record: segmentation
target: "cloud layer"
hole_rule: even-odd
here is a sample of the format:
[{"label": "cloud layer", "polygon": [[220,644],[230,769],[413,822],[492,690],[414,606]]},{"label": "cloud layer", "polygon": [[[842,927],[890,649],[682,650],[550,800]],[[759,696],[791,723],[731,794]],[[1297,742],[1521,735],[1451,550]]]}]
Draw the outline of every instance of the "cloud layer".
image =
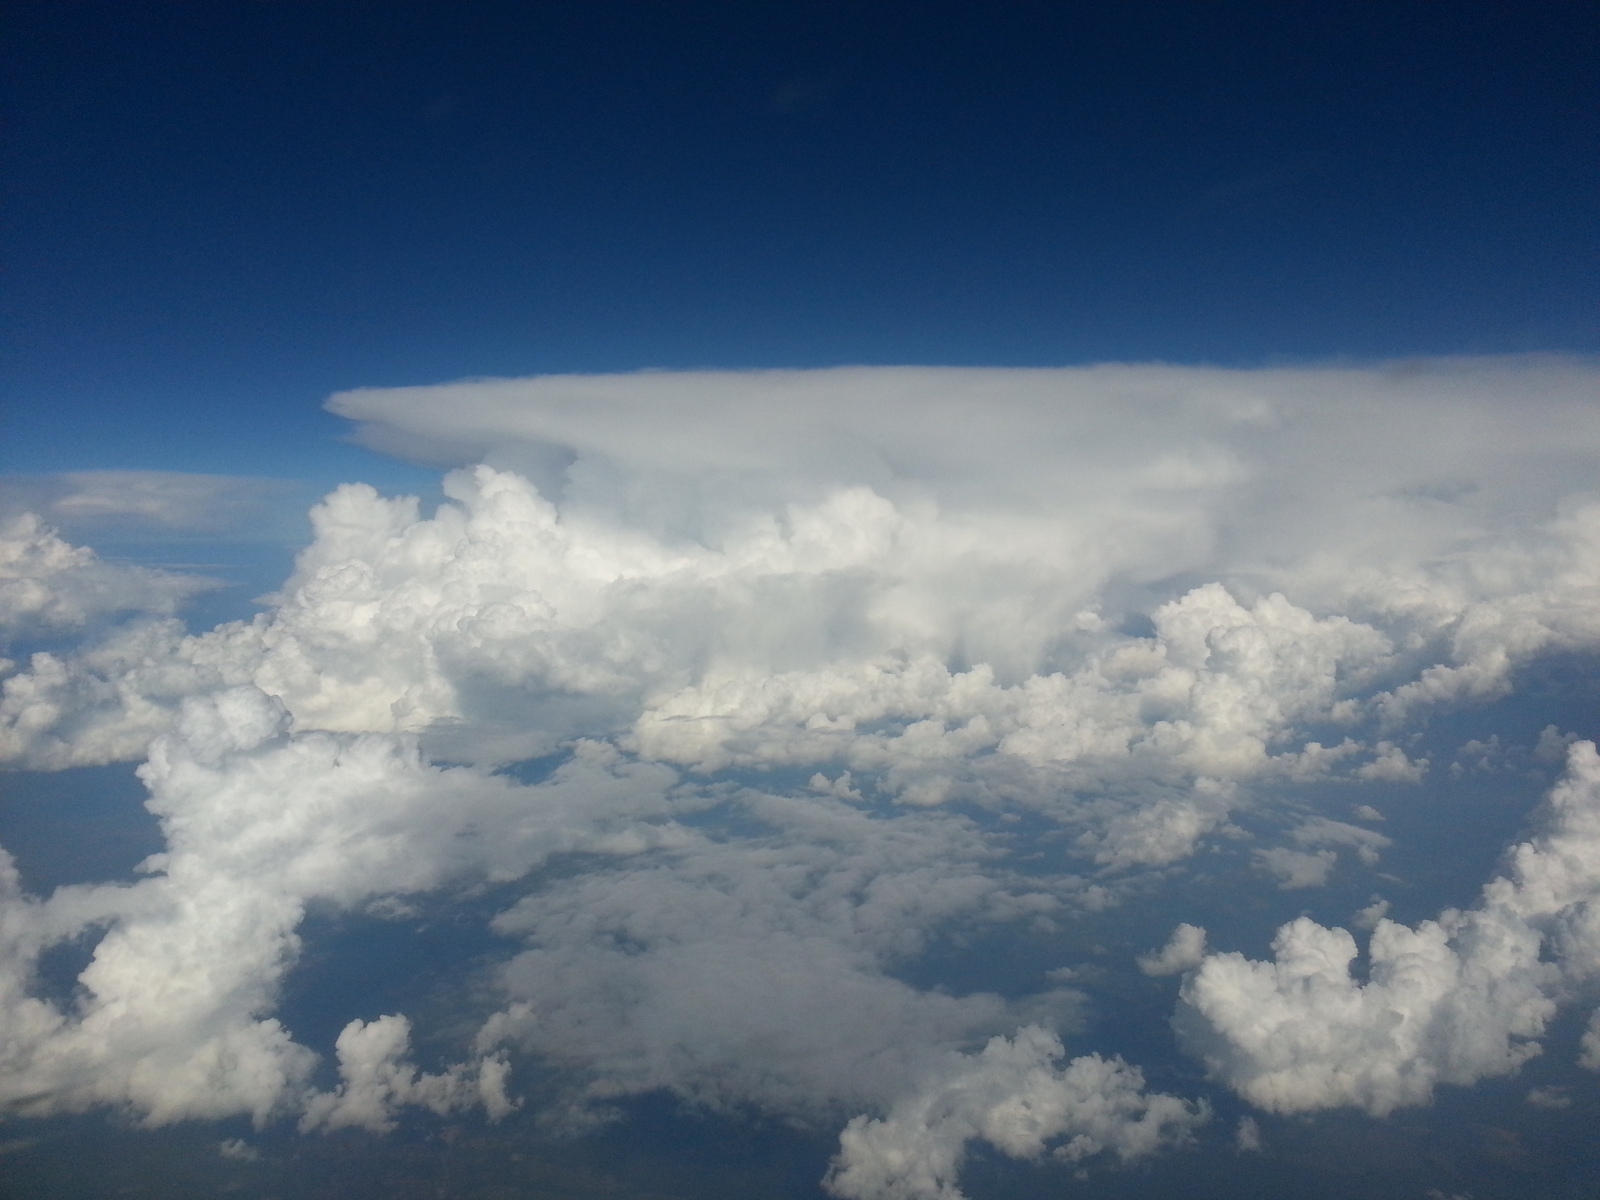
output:
[{"label": "cloud layer", "polygon": [[136,540],[226,538],[247,540],[291,534],[280,519],[283,498],[294,488],[287,480],[143,470],[70,471],[52,475],[0,475],[0,518],[10,519],[29,512],[74,537]]},{"label": "cloud layer", "polygon": [[[1393,847],[1363,789],[1414,786],[1437,770],[1413,739],[1431,713],[1502,697],[1528,662],[1600,645],[1600,440],[1588,363],[1454,359],[1369,369],[1239,371],[1127,366],[1055,371],[865,369],[480,381],[335,396],[368,444],[452,467],[438,510],[347,484],[312,511],[314,538],[262,616],[191,636],[170,616],[194,580],[105,564],[26,517],[0,539],[0,602],[14,632],[77,630],[81,643],[10,665],[0,696],[0,759],[25,770],[136,760],[168,843],[134,882],[85,882],[36,898],[7,876],[0,1100],[23,1115],[119,1106],[150,1123],[232,1114],[385,1131],[409,1109],[507,1116],[521,1100],[559,1129],[611,1119],[624,1099],[665,1090],[691,1105],[845,1129],[828,1185],[840,1197],[956,1198],[964,1149],[976,1139],[1019,1159],[1133,1158],[1180,1144],[1201,1126],[1203,1101],[1147,1091],[1138,1068],[1105,1053],[1069,1053],[1095,998],[1049,982],[1047,963],[1005,992],[909,983],[930,947],[1010,929],[1056,930],[1220,843],[1240,844],[1262,889],[1297,894],[1376,867]],[[1525,1061],[1554,1010],[1600,963],[1588,905],[1600,870],[1593,747],[1578,741],[1546,824],[1472,909],[1409,929],[1370,911],[1369,979],[1351,978],[1354,938],[1306,919],[1284,926],[1271,964],[1213,952],[1194,923],[1139,963],[1148,974],[1186,972],[1179,1023],[1215,1079],[1269,1112],[1355,1104],[1378,1114]],[[406,1013],[354,1012],[322,1060],[275,1015],[312,908],[403,921],[418,903],[475,906],[500,896],[479,918],[518,947],[488,973],[454,1059],[421,1062]],[[1362,825],[1307,811],[1252,844],[1240,825],[1276,788],[1339,781]],[[94,950],[72,999],[48,996],[36,969],[46,949],[75,940]],[[1045,830],[1052,857],[1040,867],[1021,829]]]}]

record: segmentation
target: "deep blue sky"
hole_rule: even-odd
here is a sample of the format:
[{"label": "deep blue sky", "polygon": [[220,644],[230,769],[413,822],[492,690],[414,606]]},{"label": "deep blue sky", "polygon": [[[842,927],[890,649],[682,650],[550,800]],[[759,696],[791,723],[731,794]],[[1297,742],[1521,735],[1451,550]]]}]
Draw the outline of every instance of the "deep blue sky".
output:
[{"label": "deep blue sky", "polygon": [[487,374],[860,362],[1055,364],[1112,359],[1226,362],[1600,348],[1594,300],[1600,27],[1591,3],[385,3],[145,3],[12,4],[4,46],[7,194],[3,239],[8,407],[3,469],[150,468],[308,476],[348,473],[357,461],[319,405],[330,390]]}]

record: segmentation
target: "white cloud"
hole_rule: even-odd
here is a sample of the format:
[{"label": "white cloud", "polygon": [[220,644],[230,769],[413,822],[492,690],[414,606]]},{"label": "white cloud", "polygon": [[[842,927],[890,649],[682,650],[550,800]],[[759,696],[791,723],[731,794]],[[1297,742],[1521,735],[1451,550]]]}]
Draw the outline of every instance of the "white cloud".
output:
[{"label": "white cloud", "polygon": [[1411,760],[1401,748],[1387,741],[1379,741],[1374,748],[1376,752],[1376,758],[1356,769],[1355,776],[1361,780],[1419,783],[1426,773],[1429,764],[1427,759]]},{"label": "white cloud", "polygon": [[[431,767],[402,739],[380,735],[288,734],[282,704],[244,686],[184,702],[173,734],[158,739],[140,773],[152,793],[149,806],[162,820],[168,848],[145,865],[150,877],[132,885],[77,885],[39,901],[17,891],[14,873],[0,924],[7,942],[0,979],[0,1019],[9,1033],[0,1051],[0,1102],[35,1116],[108,1104],[132,1107],[148,1125],[247,1112],[259,1122],[313,1102],[307,1084],[314,1057],[271,1015],[279,983],[297,955],[296,927],[311,900],[353,908],[376,896],[429,890],[457,878],[514,879],[558,852],[637,853],[674,836],[662,795],[673,776],[660,768],[625,764],[604,747],[588,746],[546,782],[529,788],[477,771]],[[375,1052],[397,1039],[395,1019],[349,1032],[349,1074],[336,1102],[318,1101],[319,1120],[381,1125],[380,1107],[438,1098],[424,1080],[403,1083],[404,1063],[373,1066]],[[78,998],[65,1008],[32,994],[34,964],[45,947],[103,927]]]},{"label": "white cloud", "polygon": [[0,634],[81,629],[95,621],[120,613],[172,613],[191,595],[217,585],[208,579],[104,561],[87,548],[67,544],[34,514],[22,514],[0,524]]},{"label": "white cloud", "polygon": [[[757,530],[719,550],[678,545],[564,516],[515,476],[481,470],[446,483],[457,502],[424,519],[411,502],[382,500],[368,489],[344,488],[313,514],[318,534],[270,615],[191,638],[168,626],[129,630],[71,659],[44,657],[6,683],[7,754],[17,762],[46,767],[130,757],[170,719],[176,697],[199,688],[250,683],[284,699],[299,728],[423,732],[450,757],[495,761],[549,752],[566,736],[626,729],[621,744],[642,754],[711,771],[726,765],[841,765],[912,804],[963,796],[1054,809],[1055,817],[1090,821],[1085,848],[1109,865],[1157,864],[1185,856],[1234,804],[1233,780],[1306,773],[1312,754],[1292,746],[1297,722],[1338,717],[1355,683],[1394,658],[1389,636],[1342,617],[1317,618],[1274,593],[1246,608],[1217,584],[1196,587],[1153,612],[1154,637],[1126,637],[1070,618],[1076,663],[1006,684],[988,663],[953,670],[898,608],[873,610],[904,587],[893,540],[860,534],[862,520],[896,527],[892,505],[865,494],[836,494],[814,509],[791,509],[787,535]],[[1117,808],[1105,783],[1142,778],[1159,783],[1167,800]],[[1102,797],[1070,811],[1074,792]]]},{"label": "white cloud", "polygon": [[227,686],[238,677],[189,652],[196,646],[176,620],[141,620],[112,629],[105,637],[70,655],[41,652],[32,655],[28,668],[0,682],[0,761],[43,770],[142,759],[152,739],[171,728],[182,699]]},{"label": "white cloud", "polygon": [[1373,930],[1379,921],[1387,916],[1391,906],[1389,901],[1378,896],[1374,895],[1370,904],[1357,912],[1352,918],[1351,923],[1357,927],[1369,931]]},{"label": "white cloud", "polygon": [[[672,820],[674,774],[589,741],[546,782],[529,787],[471,769],[431,767],[403,736],[290,731],[283,704],[247,685],[184,701],[173,733],[157,739],[142,773],[169,847],[146,865],[151,877],[131,886],[72,886],[41,902],[14,891],[3,912],[10,932],[3,1013],[11,1034],[0,1070],[0,1100],[30,1115],[126,1104],[150,1124],[244,1112],[260,1121],[299,1112],[303,1129],[389,1128],[403,1104],[446,1112],[474,1103],[499,1116],[515,1105],[496,1046],[508,1042],[574,1074],[583,1104],[667,1087],[702,1105],[820,1119],[860,1104],[887,1104],[947,1048],[1043,1011],[1068,1026],[1081,1006],[1077,992],[1047,991],[1015,1007],[990,994],[955,997],[902,984],[885,967],[915,956],[933,931],[952,921],[1000,922],[1059,910],[1062,901],[1048,892],[1007,886],[990,866],[996,854],[964,819],[940,813],[883,821],[840,801],[742,794],[737,803],[768,832],[743,843],[708,838]],[[454,880],[514,880],[557,853],[641,861],[620,871],[601,868],[531,894],[496,922],[531,943],[500,972],[508,1009],[487,1023],[477,1055],[431,1075],[409,1061],[407,1020],[398,1014],[351,1022],[337,1044],[342,1083],[329,1093],[309,1087],[314,1056],[270,1015],[278,985],[297,954],[296,926],[312,900],[358,910],[375,898],[430,890]],[[104,926],[75,1003],[65,1008],[30,995],[32,967],[45,947]],[[692,791],[683,799],[692,815],[707,802]]]},{"label": "white cloud", "polygon": [[[1108,488],[1212,488],[1259,476],[1264,462],[1276,481],[1298,482],[1290,497],[1332,485],[1345,497],[1393,493],[1425,504],[1478,503],[1485,490],[1556,493],[1585,488],[1583,457],[1600,447],[1589,415],[1595,370],[1585,362],[1529,359],[1420,360],[1372,368],[1245,370],[1116,365],[1062,369],[845,368],[815,371],[687,372],[471,380],[437,386],[349,391],[331,398],[329,409],[358,421],[367,444],[451,465],[497,460],[533,468],[602,459],[638,472],[761,474],[780,487],[817,479],[875,487],[905,478],[929,481],[955,496],[988,503],[1014,495],[1102,496]],[[1425,462],[1410,453],[1419,440],[1434,450]],[[1549,463],[1553,474],[1533,477],[1529,462]],[[545,448],[562,448],[564,455],[532,457]],[[1553,423],[1553,429],[1528,420],[1533,412]],[[1283,513],[1262,512],[1255,520],[1279,520]]]},{"label": "white cloud", "polygon": [[1205,957],[1206,941],[1206,931],[1202,928],[1186,923],[1180,923],[1165,946],[1159,951],[1140,956],[1137,961],[1141,971],[1148,975],[1164,975],[1181,973],[1199,965]]},{"label": "white cloud", "polygon": [[[1356,780],[1418,779],[1426,766],[1383,737],[1327,749],[1299,732],[1311,724],[1403,724],[1418,704],[1497,692],[1516,663],[1549,646],[1593,643],[1600,629],[1581,600],[1600,570],[1600,512],[1579,491],[1594,440],[1576,417],[1587,367],[1510,361],[1427,363],[1406,371],[1219,372],[1146,367],[1047,372],[877,371],[634,376],[485,382],[336,397],[373,438],[410,439],[436,458],[457,453],[436,439],[452,429],[496,459],[545,470],[546,497],[516,475],[485,468],[451,477],[451,502],[431,517],[359,486],[340,490],[314,513],[317,535],[270,616],[121,661],[44,661],[24,683],[34,716],[9,715],[14,760],[46,766],[131,755],[173,708],[160,689],[176,672],[256,685],[284,699],[300,728],[423,732],[453,759],[502,760],[547,752],[567,736],[625,731],[624,747],[706,772],[737,764],[826,766],[915,804],[964,798],[1058,809],[1097,796],[1086,847],[1107,865],[1159,864],[1187,855],[1227,814],[1236,781],[1345,771]],[[1384,451],[1359,446],[1361,471],[1318,467],[1350,449],[1381,407]],[[1135,778],[1158,784],[1166,806],[1119,809],[1107,799]],[[1508,421],[1492,400],[1509,389],[1538,394],[1539,421]],[[39,704],[97,712],[81,736],[38,714]],[[1144,605],[1153,636],[1120,635],[1116,622]],[[1455,435],[1435,446],[1439,418],[1448,410]]]},{"label": "white cloud", "polygon": [[483,1103],[492,1119],[502,1117],[510,1106],[503,1098],[503,1060],[491,1059],[490,1085],[481,1088],[477,1070],[459,1064],[440,1074],[422,1074],[409,1059],[410,1022],[401,1015],[386,1015],[368,1023],[358,1019],[348,1023],[335,1044],[341,1080],[335,1091],[310,1095],[300,1122],[301,1131],[358,1127],[382,1134],[394,1128],[396,1111],[404,1105],[420,1106],[442,1116]]},{"label": "white cloud", "polygon": [[1539,761],[1545,763],[1563,763],[1567,757],[1568,747],[1575,741],[1580,740],[1577,733],[1562,733],[1554,724],[1543,728],[1534,750],[1534,757]]},{"label": "white cloud", "polygon": [[[1177,1021],[1189,1044],[1216,1076],[1263,1110],[1287,1113],[1350,1105],[1380,1116],[1400,1106],[1427,1103],[1438,1083],[1470,1084],[1483,1077],[1510,1074],[1533,1055],[1566,983],[1594,978],[1600,967],[1600,759],[1592,742],[1577,742],[1570,749],[1567,776],[1550,792],[1548,829],[1510,854],[1508,871],[1485,886],[1479,906],[1465,912],[1450,910],[1411,929],[1377,915],[1368,949],[1366,982],[1353,977],[1349,966],[1359,953],[1353,936],[1303,917],[1279,929],[1272,962],[1254,962],[1237,953],[1210,954],[1185,982]],[[1585,1066],[1600,1060],[1593,1049],[1600,1041],[1591,1031],[1584,1043]]]},{"label": "white cloud", "polygon": [[1337,854],[1330,850],[1320,850],[1308,853],[1279,847],[1253,851],[1259,863],[1279,880],[1278,886],[1283,889],[1293,889],[1324,886],[1337,860]]},{"label": "white cloud", "polygon": [[[1338,860],[1337,851],[1327,848],[1298,850],[1287,847],[1273,847],[1252,851],[1259,865],[1279,879],[1278,885],[1282,890],[1325,886]],[[1290,832],[1291,840],[1301,847],[1324,847],[1335,846],[1353,849],[1357,858],[1364,866],[1371,867],[1378,863],[1381,849],[1392,845],[1390,839],[1373,831],[1320,817],[1305,821]],[[1356,771],[1357,778],[1367,778],[1360,769]]]},{"label": "white cloud", "polygon": [[856,1117],[841,1134],[841,1149],[825,1184],[830,1194],[851,1200],[962,1200],[957,1181],[968,1142],[980,1138],[1012,1158],[1073,1162],[1106,1152],[1128,1161],[1182,1142],[1209,1115],[1206,1109],[1166,1094],[1145,1092],[1142,1073],[1119,1060],[1087,1054],[1055,1067],[1064,1052],[1060,1040],[1046,1031],[1032,1026],[1019,1030],[1015,1038],[994,1037],[978,1055],[953,1056],[918,1091],[897,1103],[884,1118]]},{"label": "white cloud", "polygon": [[[912,985],[928,947],[1005,924],[1042,931],[1159,882],[1210,841],[1239,835],[1228,816],[1277,787],[1337,778],[1355,790],[1429,783],[1414,735],[1434,705],[1495,698],[1536,655],[1600,645],[1600,509],[1591,490],[1600,452],[1589,364],[1464,360],[1367,369],[1246,371],[1116,367],[1063,371],[853,370],[482,381],[336,396],[369,443],[454,466],[437,512],[353,483],[312,511],[314,538],[264,614],[192,637],[167,616],[194,582],[111,567],[32,524],[13,526],[11,622],[95,632],[10,671],[0,695],[0,761],[33,769],[137,760],[168,843],[135,884],[87,884],[0,900],[0,1104],[25,1115],[121,1106],[149,1124],[233,1114],[384,1131],[409,1107],[505,1115],[521,1100],[572,1126],[603,1119],[610,1101],[662,1090],[703,1108],[847,1125],[829,1186],[840,1196],[952,1197],[973,1138],[1018,1158],[1135,1157],[1181,1141],[1204,1113],[1146,1089],[1136,1067],[1094,1054],[1059,1061],[1093,999],[1044,981],[1033,996]],[[1205,951],[1205,931],[1186,924],[1141,967],[1183,973],[1185,1036],[1219,1079],[1275,1112],[1423,1103],[1437,1084],[1511,1071],[1531,1053],[1562,989],[1600,972],[1593,751],[1577,742],[1549,824],[1474,907],[1407,930],[1370,906],[1369,979],[1353,979],[1354,938],[1304,919],[1283,927],[1271,964]],[[274,1014],[309,904],[404,917],[421,894],[520,880],[559,855],[564,861],[492,920],[522,945],[485,982],[496,1003],[456,1062],[419,1064],[404,1013],[344,1012],[336,1085],[314,1086],[316,1058]],[[1391,842],[1373,830],[1309,814],[1256,856],[1282,887],[1317,886],[1339,866],[1372,868]],[[196,530],[201,485],[146,478],[90,480],[50,504]],[[42,951],[74,936],[97,941],[76,1000],[47,1002],[33,973]],[[494,769],[547,754],[565,756],[548,780],[525,786]],[[1551,729],[1537,753],[1548,760],[1572,739]],[[1340,811],[1383,819],[1341,788]]]},{"label": "white cloud", "polygon": [[[1587,579],[1594,571],[1593,465],[1600,449],[1591,411],[1597,373],[1590,363],[1533,359],[1420,360],[1373,368],[1235,370],[1134,366],[1038,370],[898,368],[540,377],[340,393],[328,406],[358,421],[368,444],[458,466],[483,461],[524,471],[571,513],[716,546],[750,519],[841,490],[868,489],[911,518],[921,558],[936,551],[941,587],[895,596],[903,621],[959,621],[970,658],[991,663],[1002,676],[1035,668],[1043,650],[1113,579],[1134,587],[1187,573],[1295,592],[1315,609],[1397,618],[1455,640],[1463,661],[1395,704],[1492,684],[1492,644],[1536,636],[1540,605],[1480,607],[1551,583],[1552,557],[1581,542]],[[1566,614],[1592,637],[1593,614]]]},{"label": "white cloud", "polygon": [[1340,822],[1318,817],[1302,822],[1290,835],[1296,843],[1303,846],[1318,846],[1327,845],[1353,848],[1358,859],[1366,866],[1375,866],[1380,859],[1380,851],[1393,845],[1390,839],[1376,832]]}]

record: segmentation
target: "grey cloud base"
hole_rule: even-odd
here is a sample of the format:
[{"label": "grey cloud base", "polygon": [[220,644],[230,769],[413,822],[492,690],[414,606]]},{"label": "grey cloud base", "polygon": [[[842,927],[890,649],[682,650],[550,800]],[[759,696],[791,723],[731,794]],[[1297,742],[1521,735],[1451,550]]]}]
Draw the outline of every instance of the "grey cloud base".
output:
[{"label": "grey cloud base", "polygon": [[[150,1124],[227,1116],[384,1132],[408,1110],[501,1117],[534,1102],[549,1125],[576,1131],[610,1119],[621,1099],[665,1091],[692,1105],[843,1129],[828,1188],[841,1197],[953,1198],[969,1144],[1028,1161],[1131,1160],[1200,1136],[1206,1101],[1147,1088],[1138,1068],[1108,1053],[1070,1053],[1096,998],[1035,969],[1030,987],[948,989],[909,982],[933,945],[1059,929],[1179,877],[1207,846],[1238,845],[1266,891],[1293,898],[1380,866],[1395,847],[1368,792],[1420,786],[1444,768],[1416,748],[1429,716],[1502,698],[1536,658],[1600,649],[1600,432],[1591,416],[1599,375],[1583,362],[1457,360],[1373,369],[1241,372],[1120,367],[1044,372],[866,369],[487,381],[336,396],[369,443],[453,466],[438,511],[348,484],[312,511],[315,536],[263,616],[191,636],[170,615],[195,580],[105,565],[28,517],[0,534],[0,604],[16,637],[47,624],[82,640],[9,664],[0,695],[0,757],[27,770],[137,760],[167,844],[136,879],[26,895],[13,871],[0,910],[0,1102],[23,1116],[118,1106]],[[1306,919],[1284,926],[1271,964],[1208,948],[1194,923],[1138,963],[1147,975],[1184,973],[1179,1027],[1214,1079],[1269,1113],[1425,1104],[1436,1086],[1514,1072],[1600,963],[1590,910],[1600,877],[1593,745],[1553,729],[1552,752],[1571,755],[1544,824],[1472,908],[1408,928],[1371,909],[1370,978],[1352,979],[1353,936]],[[418,902],[468,904],[487,887],[511,896],[483,918],[519,947],[485,975],[453,1060],[419,1065],[412,1015],[374,1010],[351,1017],[325,1064],[276,1015],[312,907],[401,918]],[[39,956],[74,937],[95,945],[70,1002],[40,991]],[[1251,839],[1282,791],[1314,784],[1345,789],[1339,813],[1302,812]]]}]

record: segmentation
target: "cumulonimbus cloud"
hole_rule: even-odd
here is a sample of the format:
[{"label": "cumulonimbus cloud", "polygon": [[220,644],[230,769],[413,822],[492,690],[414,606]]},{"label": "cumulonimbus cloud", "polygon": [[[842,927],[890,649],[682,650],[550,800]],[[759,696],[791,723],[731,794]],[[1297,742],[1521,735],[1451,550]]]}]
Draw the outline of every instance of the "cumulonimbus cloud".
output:
[{"label": "cumulonimbus cloud", "polygon": [[[660,1090],[717,1110],[850,1123],[829,1185],[842,1197],[951,1197],[973,1138],[1020,1157],[1135,1156],[1182,1142],[1201,1120],[1198,1104],[1146,1091],[1135,1067],[1066,1049],[1093,997],[1043,983],[1029,996],[917,988],[903,974],[941,931],[1058,922],[1114,899],[1119,877],[1183,862],[1274,782],[1409,786],[1435,769],[1408,739],[1433,708],[1499,697],[1534,657],[1600,645],[1600,443],[1592,363],[1548,360],[1448,360],[1373,367],[1244,371],[1142,366],[1039,371],[900,369],[556,377],[343,393],[330,402],[371,445],[451,467],[437,511],[352,483],[312,510],[313,539],[263,615],[192,636],[168,615],[188,583],[141,575],[136,617],[108,627],[88,620],[87,558],[34,523],[12,529],[32,612],[87,630],[83,644],[12,664],[0,695],[0,759],[27,770],[137,760],[169,844],[133,884],[80,883],[45,898],[9,893],[0,1097],[24,1114],[122,1105],[151,1123],[240,1112],[320,1128],[387,1128],[404,1109],[512,1111],[516,1069],[534,1069],[551,1120],[581,1127],[623,1098]],[[1197,926],[1144,964],[1151,973],[1184,971],[1190,1042],[1219,1079],[1262,1107],[1290,1112],[1342,1102],[1380,1111],[1520,1062],[1554,1003],[1536,945],[1553,936],[1583,961],[1586,883],[1536,901],[1556,862],[1600,860],[1590,842],[1557,825],[1482,907],[1411,932],[1374,916],[1373,981],[1359,988],[1344,973],[1350,936],[1303,922],[1286,928],[1275,965],[1207,952]],[[274,1013],[308,905],[403,914],[409,897],[466,894],[486,880],[523,890],[488,921],[521,946],[487,976],[477,1035],[454,1062],[419,1066],[404,1013],[352,1013],[330,1079]],[[1253,855],[1264,887],[1311,888],[1379,861],[1391,840],[1371,829],[1311,814]],[[1419,956],[1482,980],[1482,1004],[1451,1025],[1422,984],[1402,1047],[1367,1028],[1393,963]],[[75,1001],[51,1002],[32,973],[44,948],[71,937],[99,938]],[[1052,827],[1070,851],[1057,872],[1015,871],[1005,821]],[[1368,1078],[1293,1038],[1316,1023],[1378,1041]],[[1290,1047],[1255,1044],[1236,1015],[1252,1004],[1277,1012]],[[520,783],[506,767],[549,755],[561,765],[539,783]],[[1480,1036],[1465,1048],[1439,1040],[1474,1014]],[[1296,1006],[1302,975],[1329,1010]],[[1578,750],[1563,797],[1587,785]]]}]

